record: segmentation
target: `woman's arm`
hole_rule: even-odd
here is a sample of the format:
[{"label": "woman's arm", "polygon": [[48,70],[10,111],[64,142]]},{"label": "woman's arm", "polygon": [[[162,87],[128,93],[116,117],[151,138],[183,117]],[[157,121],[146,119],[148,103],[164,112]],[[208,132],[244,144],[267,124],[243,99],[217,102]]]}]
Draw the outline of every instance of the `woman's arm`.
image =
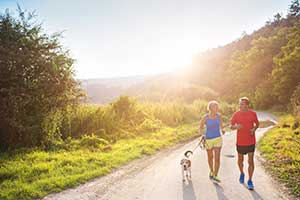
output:
[{"label": "woman's arm", "polygon": [[204,135],[203,131],[204,125],[206,122],[206,116],[205,115],[201,118],[200,122],[199,133],[200,137]]},{"label": "woman's arm", "polygon": [[224,133],[225,135],[225,131],[223,127],[223,119],[221,114],[219,114],[220,118],[220,129],[223,135]]}]

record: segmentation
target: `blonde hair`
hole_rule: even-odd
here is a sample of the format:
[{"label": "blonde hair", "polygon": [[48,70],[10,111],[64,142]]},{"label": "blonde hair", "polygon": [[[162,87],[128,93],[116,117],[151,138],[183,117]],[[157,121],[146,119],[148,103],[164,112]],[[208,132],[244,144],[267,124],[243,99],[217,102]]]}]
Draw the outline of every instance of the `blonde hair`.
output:
[{"label": "blonde hair", "polygon": [[244,101],[248,106],[250,102],[248,97],[242,97],[239,99],[239,103],[243,101]]},{"label": "blonde hair", "polygon": [[207,111],[211,111],[211,109],[212,105],[216,105],[219,106],[219,103],[215,100],[211,100],[213,101],[209,101],[207,107]]}]

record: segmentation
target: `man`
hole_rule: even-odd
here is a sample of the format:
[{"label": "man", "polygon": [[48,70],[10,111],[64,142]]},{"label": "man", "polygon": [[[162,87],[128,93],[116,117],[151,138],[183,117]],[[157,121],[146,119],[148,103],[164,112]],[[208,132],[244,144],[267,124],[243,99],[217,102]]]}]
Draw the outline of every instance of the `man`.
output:
[{"label": "man", "polygon": [[240,183],[244,183],[245,176],[243,168],[244,155],[248,154],[248,175],[249,175],[247,183],[247,188],[253,191],[254,187],[252,180],[254,169],[254,154],[256,141],[255,136],[255,132],[259,125],[257,114],[253,111],[249,109],[249,100],[246,96],[239,99],[240,111],[235,112],[231,120],[231,129],[237,130],[236,148],[238,153],[238,165],[240,172],[240,177],[239,179]]}]

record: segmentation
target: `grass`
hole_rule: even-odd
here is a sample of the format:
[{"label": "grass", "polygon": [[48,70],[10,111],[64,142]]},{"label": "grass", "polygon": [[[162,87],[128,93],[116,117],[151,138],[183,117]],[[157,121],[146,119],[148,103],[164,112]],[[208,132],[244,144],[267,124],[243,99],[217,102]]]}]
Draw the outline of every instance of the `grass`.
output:
[{"label": "grass", "polygon": [[197,124],[187,124],[175,128],[165,127],[157,131],[132,139],[120,140],[111,146],[111,150],[104,153],[101,149],[93,147],[81,147],[78,149],[44,151],[38,148],[32,149],[20,149],[16,151],[3,153],[0,156],[0,199],[14,200],[17,199],[29,199],[40,198],[50,193],[62,191],[67,188],[72,187],[85,182],[91,179],[108,174],[115,168],[124,164],[131,160],[142,157],[144,155],[149,155],[154,154],[157,150],[168,147],[180,142],[188,140],[196,136],[198,127]]},{"label": "grass", "polygon": [[259,143],[259,149],[262,154],[266,159],[268,161],[267,166],[275,176],[289,188],[291,193],[297,197],[300,197],[300,183],[299,179],[300,175],[300,128],[295,126],[296,119],[290,115],[282,115],[279,119],[279,124],[265,134],[262,138]]}]

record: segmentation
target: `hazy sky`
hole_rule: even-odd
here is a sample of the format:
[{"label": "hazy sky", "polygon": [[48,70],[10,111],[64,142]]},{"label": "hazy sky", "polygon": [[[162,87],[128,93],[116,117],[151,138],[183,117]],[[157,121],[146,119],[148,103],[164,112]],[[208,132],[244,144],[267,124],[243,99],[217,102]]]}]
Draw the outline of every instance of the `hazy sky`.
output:
[{"label": "hazy sky", "polygon": [[65,30],[63,44],[71,50],[72,57],[76,59],[75,69],[77,78],[88,78],[124,76],[147,74],[155,74],[168,71],[189,65],[195,55],[207,49],[217,47],[228,43],[240,37],[243,32],[251,33],[262,26],[277,13],[281,13],[285,15],[291,0],[172,0],[18,0],[0,0],[0,12],[4,13],[5,7],[16,13],[17,2],[24,9],[31,11],[36,10],[38,17],[47,33]]}]

